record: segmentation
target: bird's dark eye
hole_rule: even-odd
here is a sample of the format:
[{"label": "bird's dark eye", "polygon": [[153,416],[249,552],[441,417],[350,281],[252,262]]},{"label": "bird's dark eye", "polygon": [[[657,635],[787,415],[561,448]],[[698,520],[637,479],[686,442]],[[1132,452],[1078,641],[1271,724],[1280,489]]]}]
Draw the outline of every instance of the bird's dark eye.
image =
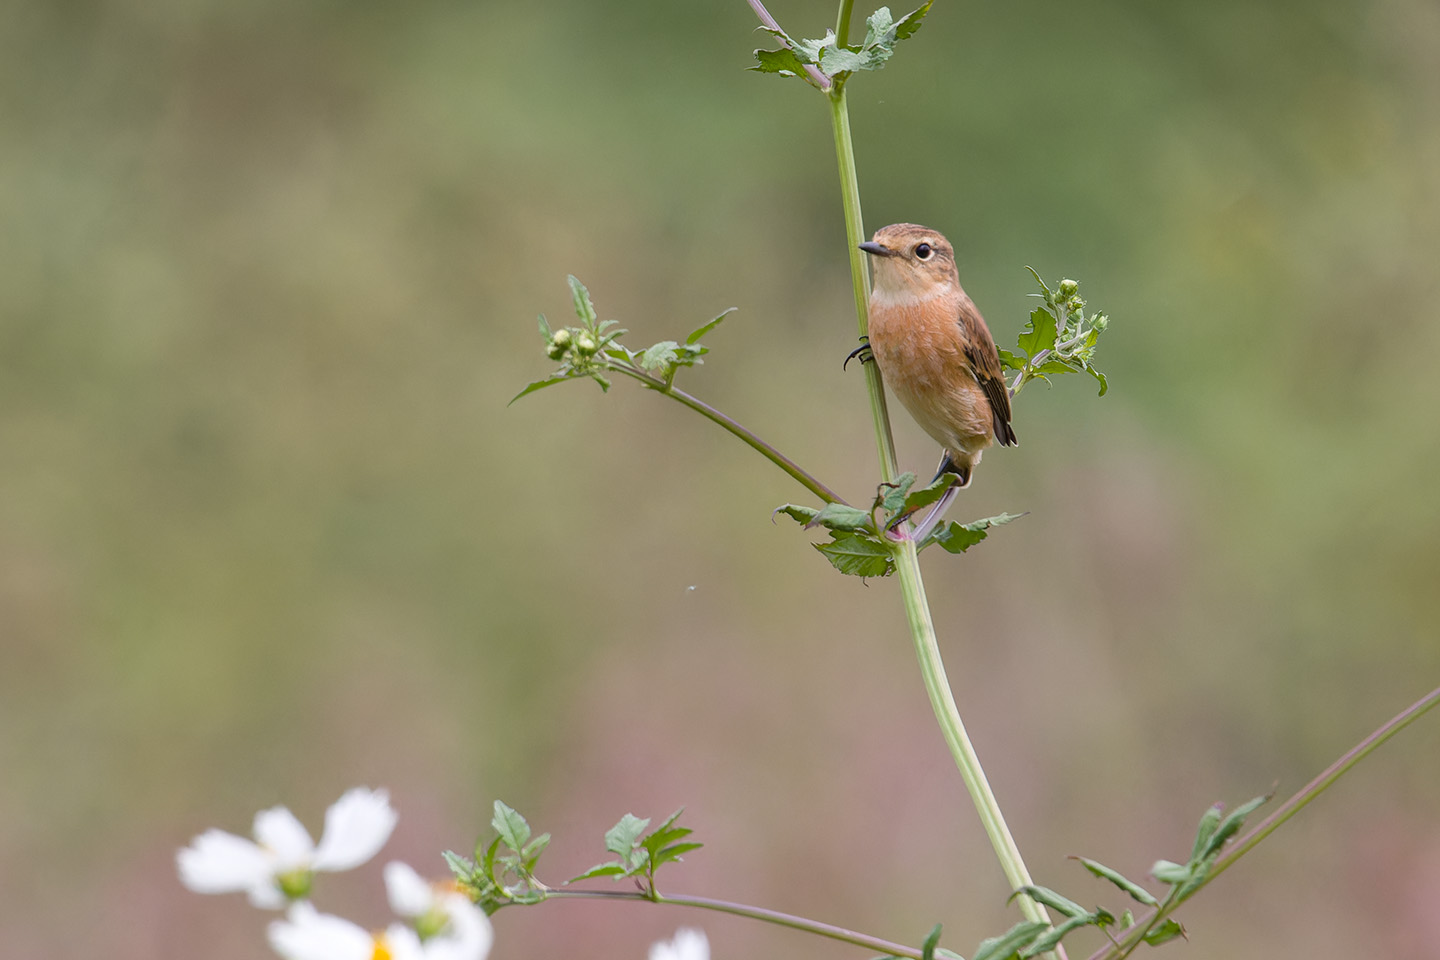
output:
[{"label": "bird's dark eye", "polygon": [[915,249],[914,254],[920,260],[929,260],[933,253],[933,248],[927,243],[921,243]]}]

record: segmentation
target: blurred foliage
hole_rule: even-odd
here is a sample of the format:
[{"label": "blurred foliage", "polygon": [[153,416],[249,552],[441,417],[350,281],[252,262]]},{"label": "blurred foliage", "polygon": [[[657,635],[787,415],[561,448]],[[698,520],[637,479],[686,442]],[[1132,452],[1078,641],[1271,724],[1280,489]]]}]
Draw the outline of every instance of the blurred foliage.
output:
[{"label": "blurred foliage", "polygon": [[[389,786],[403,817],[393,852],[440,873],[439,850],[469,842],[502,794],[557,830],[602,832],[613,809],[687,809],[709,842],[704,863],[676,865],[673,884],[894,934],[943,922],[957,943],[1007,926],[1001,881],[928,716],[891,586],[837,579],[767,513],[798,490],[732,439],[636,389],[505,402],[544,366],[531,317],[565,312],[563,276],[583,275],[604,307],[649,343],[733,304],[723,360],[692,372],[691,387],[860,501],[874,489],[874,453],[859,375],[840,372],[854,332],[827,117],[814,91],[746,71],[764,40],[744,3],[13,2],[0,29],[0,655],[0,936],[15,956],[254,957],[253,917],[180,891],[170,857],[192,833],[285,800],[305,819],[354,782]],[[1440,343],[1440,14],[1429,0],[1112,3],[938,4],[884,71],[855,75],[848,88],[867,224],[924,221],[955,240],[962,279],[1003,343],[1025,323],[1030,263],[1045,276],[1083,276],[1088,295],[1126,322],[1108,339],[1106,402],[1078,381],[1026,390],[1015,415],[1025,446],[992,454],[962,513],[1032,512],[982,551],[929,562],[930,588],[958,699],[1038,884],[1079,848],[1138,876],[1150,851],[1183,844],[1192,811],[1220,797],[1295,786],[1429,686],[1439,672],[1440,383],[1430,369]],[[1404,737],[1186,912],[1210,955],[1419,956],[1435,942],[1437,734],[1427,724]],[[636,957],[680,915],[552,903],[499,926],[500,955]],[[707,918],[716,955],[830,956],[825,945]],[[821,36],[834,9],[792,0],[771,7],[793,36]],[[902,465],[924,473],[935,451],[898,415]],[[858,830],[883,817],[902,833]]]}]

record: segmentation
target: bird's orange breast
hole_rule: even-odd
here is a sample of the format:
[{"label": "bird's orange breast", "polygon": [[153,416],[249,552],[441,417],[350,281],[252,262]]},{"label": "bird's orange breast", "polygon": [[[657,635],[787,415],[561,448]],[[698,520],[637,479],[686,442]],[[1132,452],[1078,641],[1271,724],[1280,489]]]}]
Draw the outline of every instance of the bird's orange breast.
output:
[{"label": "bird's orange breast", "polygon": [[885,382],[919,424],[935,440],[955,452],[971,452],[989,445],[993,438],[993,423],[988,401],[973,374],[965,353],[959,319],[959,295],[944,293],[927,298],[890,298],[877,290],[870,302],[869,343]]}]

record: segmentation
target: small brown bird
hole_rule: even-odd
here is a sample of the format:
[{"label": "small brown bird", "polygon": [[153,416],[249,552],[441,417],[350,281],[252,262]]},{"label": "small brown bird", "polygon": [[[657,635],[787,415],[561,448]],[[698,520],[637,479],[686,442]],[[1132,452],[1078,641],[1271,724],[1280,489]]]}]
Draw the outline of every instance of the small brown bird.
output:
[{"label": "small brown bird", "polygon": [[1005,447],[1018,444],[1011,423],[1010,395],[994,340],[978,310],[960,285],[952,246],[940,233],[924,226],[904,223],[882,227],[869,242],[858,244],[872,259],[874,284],[869,304],[869,347],[885,381],[919,425],[945,449],[937,476],[950,471],[958,476],[957,488],[968,485],[985,448],[997,440]]}]

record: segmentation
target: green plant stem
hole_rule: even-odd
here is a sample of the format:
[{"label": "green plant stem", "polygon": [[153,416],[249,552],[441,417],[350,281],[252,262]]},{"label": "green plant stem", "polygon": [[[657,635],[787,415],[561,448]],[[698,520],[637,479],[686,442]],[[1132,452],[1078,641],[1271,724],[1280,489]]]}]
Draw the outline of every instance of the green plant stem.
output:
[{"label": "green plant stem", "polygon": [[[915,545],[911,540],[896,544],[894,559],[916,655],[935,716],[1012,890],[1034,885],[968,736],[947,679],[925,593]],[[868,337],[869,276],[858,244],[864,240],[859,191],[844,83],[828,93],[836,151],[854,296],[860,337]],[[892,482],[898,471],[884,391],[876,363],[864,364],[878,449],[882,482]],[[1024,894],[1017,899],[1023,914],[1032,921],[1050,923],[1046,909]],[[840,0],[840,27],[847,26],[853,0]],[[1059,947],[1052,956],[1065,957],[1064,950]]]},{"label": "green plant stem", "polygon": [[837,41],[837,45],[842,47],[848,44],[850,25],[853,7],[853,0],[841,0],[835,29]]},{"label": "green plant stem", "polygon": [[[1338,779],[1381,745],[1440,703],[1440,688],[1437,688],[1388,721],[1339,758],[1250,831],[1237,839],[1225,854],[1216,860],[1209,871],[1187,896],[1185,901],[1202,889],[1332,785]],[[1162,920],[1184,901],[1164,905],[1151,916],[1140,920],[1118,936],[1118,944],[1105,947],[1093,954],[1089,960],[1110,960],[1127,955],[1147,930]]]},{"label": "green plant stem", "polygon": [[826,503],[846,503],[843,499],[820,481],[741,424],[720,411],[660,378],[654,377],[637,368],[618,362],[612,362],[609,369],[637,380],[646,386],[679,402],[716,423],[743,441],[764,456]]},{"label": "green plant stem", "polygon": [[651,894],[641,891],[595,891],[566,890],[548,892],[545,899],[600,899],[651,902],[704,909],[762,921],[821,936],[891,955],[922,960],[922,952],[918,949],[833,925],[768,909],[709,898],[692,896]]}]

